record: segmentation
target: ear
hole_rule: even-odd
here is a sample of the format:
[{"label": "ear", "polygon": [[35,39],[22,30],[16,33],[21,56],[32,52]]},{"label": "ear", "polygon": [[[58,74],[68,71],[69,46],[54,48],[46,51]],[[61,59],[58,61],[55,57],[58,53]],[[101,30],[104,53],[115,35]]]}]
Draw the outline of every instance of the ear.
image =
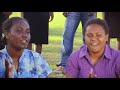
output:
[{"label": "ear", "polygon": [[4,37],[6,37],[7,40],[9,38],[8,31],[6,30],[3,31]]},{"label": "ear", "polygon": [[107,33],[106,37],[106,41],[108,41],[109,35]]}]

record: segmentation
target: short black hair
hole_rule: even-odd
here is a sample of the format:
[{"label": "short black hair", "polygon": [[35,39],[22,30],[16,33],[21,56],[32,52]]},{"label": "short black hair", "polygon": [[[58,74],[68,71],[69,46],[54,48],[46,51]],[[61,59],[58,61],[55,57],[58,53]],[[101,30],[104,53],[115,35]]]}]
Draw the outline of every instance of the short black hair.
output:
[{"label": "short black hair", "polygon": [[16,21],[21,20],[23,20],[27,22],[27,20],[23,18],[19,17],[11,17],[13,18],[9,18],[3,22],[2,27],[2,31],[7,30],[5,31],[10,31],[10,29]]},{"label": "short black hair", "polygon": [[[16,24],[16,21],[23,20],[27,22],[29,22],[27,20],[21,17],[11,17],[13,18],[9,18],[3,22],[2,27],[2,31],[3,33],[5,29],[7,32],[10,32],[10,28],[12,27],[15,22]],[[3,45],[7,45],[7,42],[6,37],[2,37],[1,40],[1,41]]]},{"label": "short black hair", "polygon": [[86,28],[90,25],[93,24],[97,24],[103,27],[103,28],[105,32],[105,34],[108,34],[109,36],[109,29],[108,25],[106,21],[99,18],[94,18],[96,19],[91,19],[87,21],[83,29],[83,36],[85,37]]}]

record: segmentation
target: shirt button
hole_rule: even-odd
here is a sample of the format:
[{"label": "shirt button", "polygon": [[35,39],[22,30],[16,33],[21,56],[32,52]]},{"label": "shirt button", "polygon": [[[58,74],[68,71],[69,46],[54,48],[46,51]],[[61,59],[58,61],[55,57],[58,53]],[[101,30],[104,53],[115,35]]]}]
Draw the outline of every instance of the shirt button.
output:
[{"label": "shirt button", "polygon": [[18,75],[20,75],[20,72],[18,72]]}]

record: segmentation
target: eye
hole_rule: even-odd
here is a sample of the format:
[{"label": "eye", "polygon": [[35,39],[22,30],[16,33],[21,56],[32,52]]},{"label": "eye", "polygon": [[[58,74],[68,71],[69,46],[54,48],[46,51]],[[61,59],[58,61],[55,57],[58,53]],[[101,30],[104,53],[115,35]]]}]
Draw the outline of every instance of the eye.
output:
[{"label": "eye", "polygon": [[29,29],[25,31],[27,32],[25,33],[30,34],[30,30]]},{"label": "eye", "polygon": [[15,31],[19,34],[22,33],[22,29],[19,28]]},{"label": "eye", "polygon": [[102,34],[97,34],[96,36],[100,38],[101,36],[102,38]]},{"label": "eye", "polygon": [[91,34],[87,34],[87,37],[91,38],[93,35]]}]

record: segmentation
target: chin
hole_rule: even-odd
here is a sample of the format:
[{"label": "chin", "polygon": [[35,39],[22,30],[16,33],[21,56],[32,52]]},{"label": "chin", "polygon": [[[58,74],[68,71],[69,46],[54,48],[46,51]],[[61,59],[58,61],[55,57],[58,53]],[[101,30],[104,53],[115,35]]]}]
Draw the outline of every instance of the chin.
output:
[{"label": "chin", "polygon": [[21,47],[22,49],[26,49],[28,47]]},{"label": "chin", "polygon": [[91,50],[91,52],[95,53],[99,53],[101,51],[99,50]]},{"label": "chin", "polygon": [[19,47],[19,49],[22,49],[20,50],[25,49],[28,47]]},{"label": "chin", "polygon": [[93,49],[91,49],[90,52],[97,53],[100,51],[96,49],[97,50]]},{"label": "chin", "polygon": [[94,53],[99,53],[99,51],[90,51]]}]

